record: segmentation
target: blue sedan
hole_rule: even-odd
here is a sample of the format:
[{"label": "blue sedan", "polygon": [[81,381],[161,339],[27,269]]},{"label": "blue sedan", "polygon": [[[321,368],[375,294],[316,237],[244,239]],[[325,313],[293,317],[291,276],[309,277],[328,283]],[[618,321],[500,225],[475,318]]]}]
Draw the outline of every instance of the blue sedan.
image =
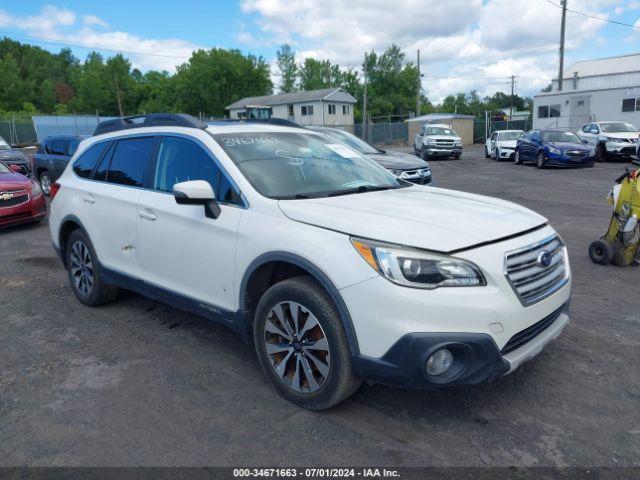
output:
[{"label": "blue sedan", "polygon": [[528,132],[518,140],[515,152],[515,164],[519,165],[529,162],[535,162],[538,168],[544,168],[548,166],[567,167],[578,166],[593,167],[595,160],[595,148],[585,145],[575,133],[559,130],[539,130],[535,129]]}]

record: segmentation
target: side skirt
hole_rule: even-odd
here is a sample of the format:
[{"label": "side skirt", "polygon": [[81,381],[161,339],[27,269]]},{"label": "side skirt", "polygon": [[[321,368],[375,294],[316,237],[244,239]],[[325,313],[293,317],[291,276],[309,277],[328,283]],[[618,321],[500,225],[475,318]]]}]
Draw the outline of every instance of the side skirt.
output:
[{"label": "side skirt", "polygon": [[142,280],[102,267],[102,278],[107,284],[133,291],[147,298],[167,304],[178,309],[192,313],[211,321],[225,325],[243,337],[246,330],[246,320],[242,311],[234,312],[194,299],[164,288],[156,286]]}]

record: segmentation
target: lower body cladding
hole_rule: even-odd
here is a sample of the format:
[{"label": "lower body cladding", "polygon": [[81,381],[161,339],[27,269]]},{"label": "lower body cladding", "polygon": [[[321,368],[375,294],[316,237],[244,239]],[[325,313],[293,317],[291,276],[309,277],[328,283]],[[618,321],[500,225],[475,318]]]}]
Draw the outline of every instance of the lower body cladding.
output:
[{"label": "lower body cladding", "polygon": [[447,147],[432,147],[424,147],[424,151],[426,152],[429,157],[444,157],[448,158],[453,157],[457,158],[461,156],[462,151],[462,147],[453,147],[455,148]]},{"label": "lower body cladding", "polygon": [[[505,275],[503,262],[496,262],[496,256],[504,259],[504,253],[538,241],[553,230],[545,228],[531,234],[465,252],[458,255],[481,266],[494,264],[495,271],[483,271],[488,285],[480,287],[456,287],[425,290],[396,285],[379,276],[345,288],[340,291],[350,312],[359,343],[360,353],[352,356],[354,373],[363,379],[406,388],[425,389],[487,382],[509,373],[541,352],[545,345],[557,337],[569,323],[570,274],[563,285],[544,299],[524,307]],[[493,257],[493,262],[485,262],[489,257]]]},{"label": "lower body cladding", "polygon": [[40,194],[38,197],[30,198],[25,202],[15,206],[3,207],[2,202],[0,202],[0,228],[35,222],[39,221],[47,215],[45,196]]}]

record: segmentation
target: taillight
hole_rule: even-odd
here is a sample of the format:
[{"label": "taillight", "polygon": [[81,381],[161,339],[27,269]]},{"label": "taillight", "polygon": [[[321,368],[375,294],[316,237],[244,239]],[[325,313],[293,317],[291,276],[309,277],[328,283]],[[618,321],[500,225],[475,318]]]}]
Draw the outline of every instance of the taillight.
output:
[{"label": "taillight", "polygon": [[50,197],[52,201],[58,192],[60,188],[60,184],[56,182],[55,182],[51,185],[50,190]]}]

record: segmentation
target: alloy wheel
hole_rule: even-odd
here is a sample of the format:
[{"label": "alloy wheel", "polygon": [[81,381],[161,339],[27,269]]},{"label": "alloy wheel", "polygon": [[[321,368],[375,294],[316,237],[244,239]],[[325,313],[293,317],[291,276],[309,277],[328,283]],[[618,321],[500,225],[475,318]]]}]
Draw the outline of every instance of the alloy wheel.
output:
[{"label": "alloy wheel", "polygon": [[48,174],[47,173],[43,173],[40,177],[40,185],[42,190],[45,195],[49,196],[51,191],[51,180]]},{"label": "alloy wheel", "polygon": [[70,269],[76,290],[85,296],[89,295],[94,284],[94,270],[90,252],[87,246],[84,242],[78,240],[71,246],[70,263]]},{"label": "alloy wheel", "polygon": [[285,301],[277,304],[270,310],[264,328],[264,340],[265,350],[270,363],[276,374],[284,384],[298,393],[313,393],[320,389],[327,379],[330,367],[330,350],[326,334],[314,314],[301,304],[290,301]]}]

